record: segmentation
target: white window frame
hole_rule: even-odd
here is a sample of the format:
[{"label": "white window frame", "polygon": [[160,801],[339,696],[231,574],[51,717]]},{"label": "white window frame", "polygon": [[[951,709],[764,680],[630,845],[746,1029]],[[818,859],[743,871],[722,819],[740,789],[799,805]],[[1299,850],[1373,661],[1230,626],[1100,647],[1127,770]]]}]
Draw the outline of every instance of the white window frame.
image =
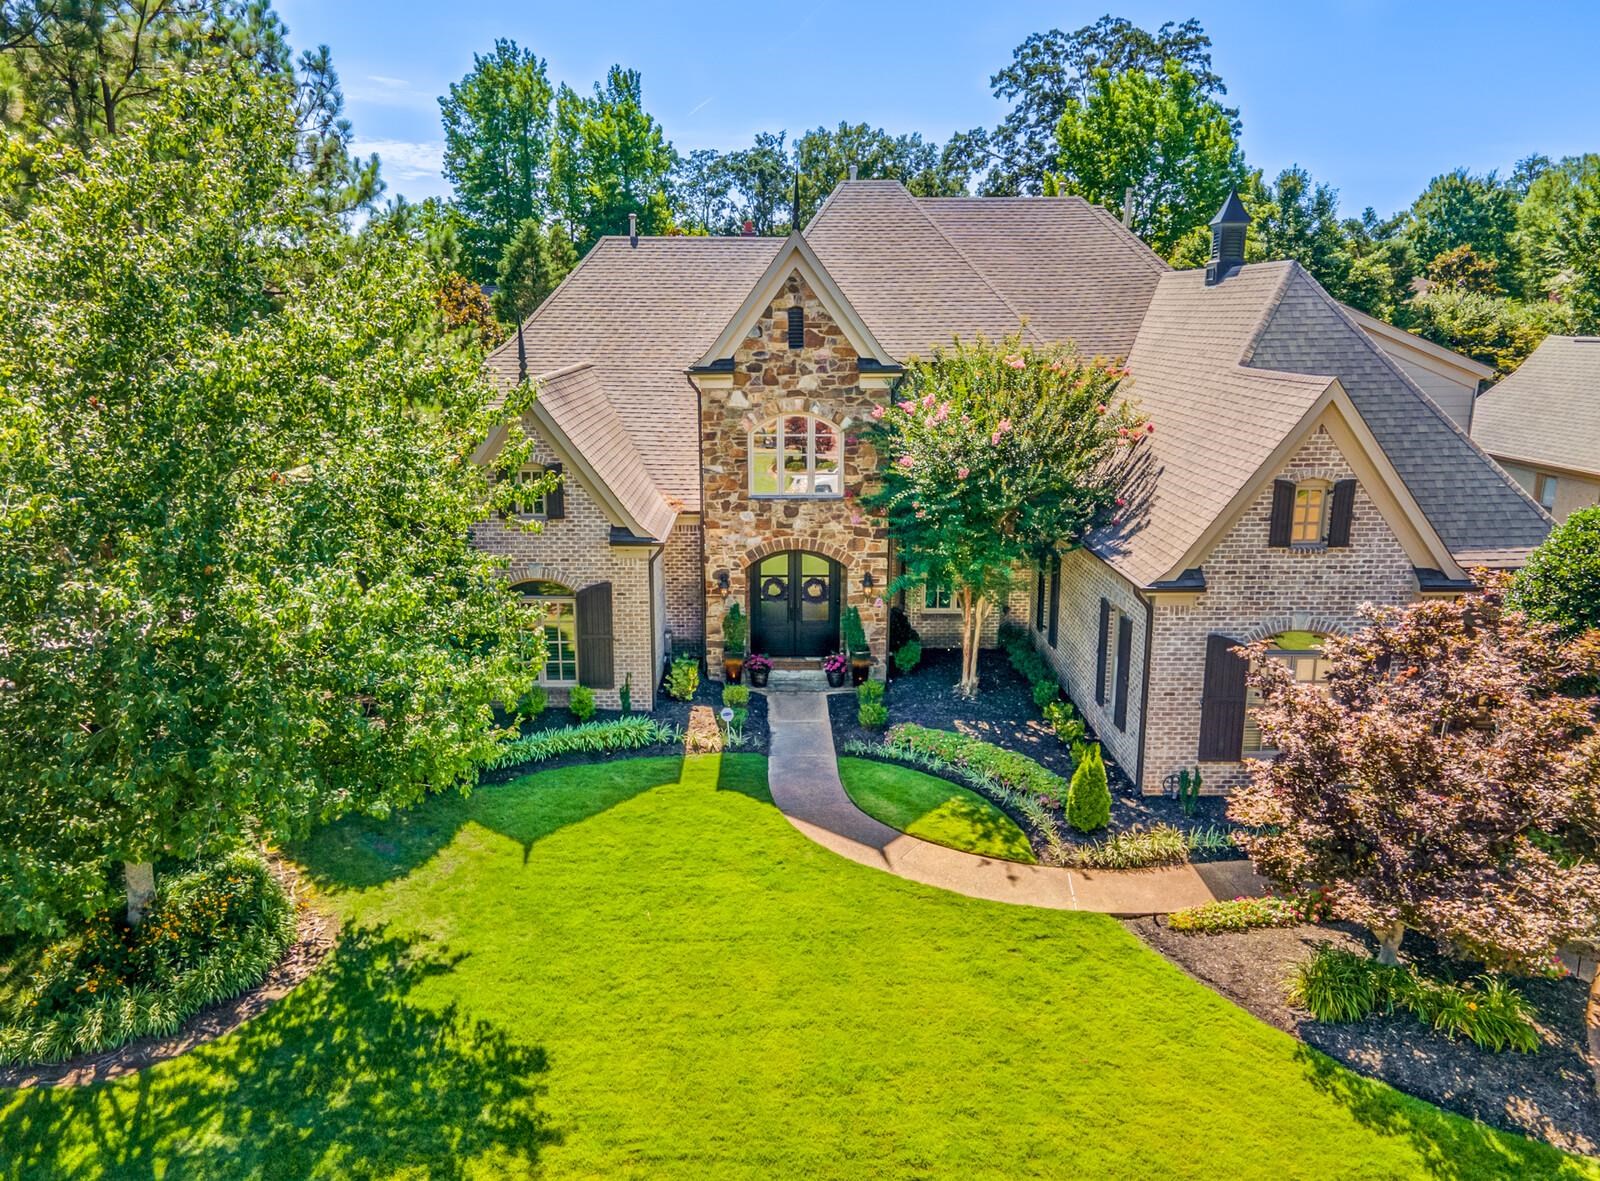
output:
[{"label": "white window frame", "polygon": [[[541,665],[538,680],[539,685],[560,688],[569,688],[579,683],[578,650],[576,622],[576,594],[571,592],[561,594],[541,592],[521,594],[521,603],[530,610],[540,610],[545,613],[536,625],[545,643],[545,659]],[[572,676],[550,676],[551,663],[570,663]],[[554,618],[557,632],[556,649],[553,653],[550,646],[551,608],[556,611]],[[560,641],[564,634],[569,640],[571,658],[569,662],[563,660]],[[545,584],[552,587],[560,584]]]},{"label": "white window frame", "polygon": [[[837,424],[818,416],[798,411],[779,415],[752,428],[746,441],[749,471],[747,483],[750,496],[755,499],[842,499],[844,487],[844,434]],[[757,437],[768,433],[774,436],[775,450],[760,449],[759,454],[773,456],[775,473],[782,473],[784,488],[777,491],[757,491]],[[786,467],[785,456],[792,450],[798,454],[799,448],[792,446],[785,430],[788,421],[795,418],[806,419],[807,427],[804,442],[805,467],[803,472],[789,473]],[[816,429],[819,423],[832,431],[838,444],[837,468],[832,472],[817,472]],[[790,490],[787,486],[795,476],[804,480],[804,490]],[[819,477],[830,480],[834,487],[823,491],[817,491]]]},{"label": "white window frame", "polygon": [[[531,482],[535,478],[544,476],[548,469],[544,464],[528,463],[519,468],[511,477],[515,484],[520,486]],[[548,514],[548,493],[543,493],[526,509],[520,508],[514,515],[520,518],[546,518]]]},{"label": "white window frame", "polygon": [[[930,579],[923,584],[923,614],[956,614],[961,611],[955,600],[953,582]],[[946,600],[942,607],[937,601],[941,598]]]},{"label": "white window frame", "polygon": [[[1328,536],[1332,494],[1332,486],[1328,481],[1320,479],[1307,479],[1296,483],[1294,507],[1291,516],[1290,540],[1291,546],[1304,548],[1325,545]],[[1314,523],[1309,518],[1309,514],[1302,514],[1301,497],[1315,493],[1319,501]],[[1314,525],[1314,536],[1301,536],[1302,526]]]},{"label": "white window frame", "polygon": [[1543,508],[1553,515],[1558,493],[1559,477],[1548,473],[1539,472],[1535,473],[1535,497]]},{"label": "white window frame", "polygon": [[[1320,648],[1269,650],[1265,658],[1289,664],[1297,683],[1317,685],[1326,688],[1327,659],[1322,656]],[[1247,686],[1245,720],[1241,748],[1242,758],[1270,758],[1277,754],[1276,748],[1265,746],[1261,732],[1254,720],[1254,712],[1261,704],[1260,692],[1253,686]],[[1308,676],[1299,675],[1304,670]]]}]

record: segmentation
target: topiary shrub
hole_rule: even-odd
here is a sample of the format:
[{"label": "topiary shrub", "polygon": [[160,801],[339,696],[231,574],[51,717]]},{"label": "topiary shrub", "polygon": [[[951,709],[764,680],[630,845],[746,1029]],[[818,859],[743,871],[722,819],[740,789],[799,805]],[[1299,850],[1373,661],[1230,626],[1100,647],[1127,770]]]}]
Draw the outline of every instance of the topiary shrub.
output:
[{"label": "topiary shrub", "polygon": [[694,697],[699,685],[699,662],[695,657],[683,656],[673,660],[667,676],[667,692],[676,700],[687,701]]},{"label": "topiary shrub", "polygon": [[887,725],[888,719],[888,709],[881,701],[867,701],[863,700],[858,707],[858,721],[861,726],[872,729],[878,729]]},{"label": "topiary shrub", "polygon": [[1074,771],[1067,794],[1065,813],[1068,823],[1079,832],[1091,832],[1105,827],[1110,820],[1111,802],[1107,775],[1100,746],[1095,744],[1087,748],[1084,756]]},{"label": "topiary shrub", "polygon": [[739,603],[735,600],[723,617],[723,644],[725,657],[737,659],[744,657],[748,626],[748,622],[743,614]]},{"label": "topiary shrub", "polygon": [[597,710],[593,690],[587,687],[579,685],[569,689],[568,709],[580,723],[585,722],[592,718]]},{"label": "topiary shrub", "polygon": [[878,703],[884,700],[886,689],[885,683],[878,681],[869,680],[862,683],[856,690],[858,701],[862,703]]},{"label": "topiary shrub", "polygon": [[895,667],[900,674],[905,675],[913,671],[920,661],[924,650],[919,640],[910,638],[895,651],[894,658]]},{"label": "topiary shrub", "polygon": [[750,699],[750,690],[747,686],[740,684],[731,684],[724,687],[722,693],[722,705],[738,710],[747,707]]},{"label": "topiary shrub", "polygon": [[1033,702],[1042,710],[1059,699],[1059,685],[1052,676],[1034,681],[1031,688]]},{"label": "topiary shrub", "polygon": [[846,653],[852,657],[868,653],[863,623],[858,608],[851,606],[845,610],[842,620],[842,635]]}]

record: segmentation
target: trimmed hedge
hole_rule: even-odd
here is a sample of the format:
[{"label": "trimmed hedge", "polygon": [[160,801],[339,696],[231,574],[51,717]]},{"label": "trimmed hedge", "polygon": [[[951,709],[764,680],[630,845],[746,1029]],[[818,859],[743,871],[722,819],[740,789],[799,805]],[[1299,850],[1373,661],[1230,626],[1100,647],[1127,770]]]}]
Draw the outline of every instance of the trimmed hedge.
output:
[{"label": "trimmed hedge", "polygon": [[109,1050],[140,1037],[173,1035],[194,1012],[256,986],[279,961],[295,936],[294,907],[260,854],[241,850],[207,865],[164,876],[154,904],[141,924],[130,929],[109,911],[91,918],[84,929],[50,944],[24,944],[15,951],[8,975],[18,980],[0,1007],[0,1064],[44,1064]]},{"label": "trimmed hedge", "polygon": [[934,755],[952,764],[991,778],[1009,788],[1047,797],[1056,805],[1065,799],[1068,786],[1067,780],[1028,757],[993,744],[954,732],[905,723],[892,728],[886,736],[884,745],[891,750]]},{"label": "trimmed hedge", "polygon": [[1187,933],[1211,934],[1265,928],[1293,927],[1316,919],[1315,908],[1310,898],[1261,897],[1243,897],[1231,900],[1214,902],[1171,912],[1166,920],[1170,929]]},{"label": "trimmed hedge", "polygon": [[678,731],[647,716],[632,715],[612,720],[592,722],[566,728],[538,731],[507,742],[483,763],[483,769],[492,771],[527,763],[540,762],[571,753],[606,753],[678,742]]}]

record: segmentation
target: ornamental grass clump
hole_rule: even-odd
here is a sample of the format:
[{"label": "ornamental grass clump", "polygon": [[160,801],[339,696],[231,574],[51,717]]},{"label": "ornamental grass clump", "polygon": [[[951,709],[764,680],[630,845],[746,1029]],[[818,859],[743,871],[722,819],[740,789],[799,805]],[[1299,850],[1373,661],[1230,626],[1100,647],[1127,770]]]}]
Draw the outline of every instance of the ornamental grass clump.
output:
[{"label": "ornamental grass clump", "polygon": [[934,754],[952,764],[989,776],[1007,787],[1059,802],[1065,798],[1068,784],[1064,778],[1024,755],[956,732],[930,728],[907,722],[891,728],[884,743],[891,750]]},{"label": "ornamental grass clump", "polygon": [[1104,840],[1074,851],[1073,863],[1087,868],[1110,869],[1139,869],[1182,864],[1188,861],[1190,848],[1187,835],[1172,825],[1158,824],[1148,829],[1136,828],[1114,834]]},{"label": "ornamental grass clump", "polygon": [[647,716],[634,715],[617,719],[594,722],[558,729],[537,731],[504,743],[496,753],[484,762],[484,770],[495,770],[543,761],[569,754],[601,754],[678,742],[678,731]]}]

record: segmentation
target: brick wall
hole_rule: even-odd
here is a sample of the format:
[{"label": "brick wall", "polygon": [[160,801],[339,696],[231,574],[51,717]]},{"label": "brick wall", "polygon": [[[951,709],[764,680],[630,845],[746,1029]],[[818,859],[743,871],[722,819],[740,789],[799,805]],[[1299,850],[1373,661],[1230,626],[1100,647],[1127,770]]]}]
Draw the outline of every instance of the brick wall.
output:
[{"label": "brick wall", "polygon": [[[482,549],[509,559],[508,577],[511,581],[546,580],[557,582],[575,591],[601,581],[612,583],[615,688],[595,690],[596,703],[605,708],[619,707],[618,688],[630,674],[634,708],[653,709],[656,672],[653,662],[652,620],[655,616],[649,573],[650,550],[620,550],[609,545],[610,521],[570,464],[564,477],[564,518],[546,522],[540,533],[525,533],[513,523],[490,517],[472,528],[472,541]],[[549,464],[557,458],[541,440],[532,457],[535,462]],[[551,704],[565,705],[566,690],[551,688]],[[531,433],[537,433],[531,414],[523,425]]]},{"label": "brick wall", "polygon": [[[1158,602],[1155,618],[1144,791],[1158,793],[1166,776],[1196,764],[1207,635],[1218,633],[1249,641],[1290,630],[1340,632],[1359,626],[1358,608],[1366,601],[1397,604],[1413,601],[1417,591],[1412,562],[1363,487],[1357,488],[1350,548],[1274,549],[1266,546],[1273,494],[1270,484],[1202,562],[1208,590],[1186,606]],[[1278,478],[1340,480],[1355,474],[1331,437],[1320,429],[1279,474]],[[1241,763],[1200,763],[1208,793],[1239,784],[1246,776]]]},{"label": "brick wall", "polygon": [[680,517],[663,549],[662,562],[666,604],[666,623],[676,644],[701,644],[704,639],[705,601],[705,577],[701,551],[702,535],[699,522],[687,521]]},{"label": "brick wall", "polygon": [[[960,610],[928,610],[923,588],[915,587],[905,591],[905,609],[911,625],[916,629],[925,648],[960,648]],[[1004,606],[1004,611],[993,611],[985,621],[979,647],[995,647],[999,624],[1007,617],[1025,622],[1029,617],[1033,573],[1029,571],[1019,571],[1016,582]]]}]

